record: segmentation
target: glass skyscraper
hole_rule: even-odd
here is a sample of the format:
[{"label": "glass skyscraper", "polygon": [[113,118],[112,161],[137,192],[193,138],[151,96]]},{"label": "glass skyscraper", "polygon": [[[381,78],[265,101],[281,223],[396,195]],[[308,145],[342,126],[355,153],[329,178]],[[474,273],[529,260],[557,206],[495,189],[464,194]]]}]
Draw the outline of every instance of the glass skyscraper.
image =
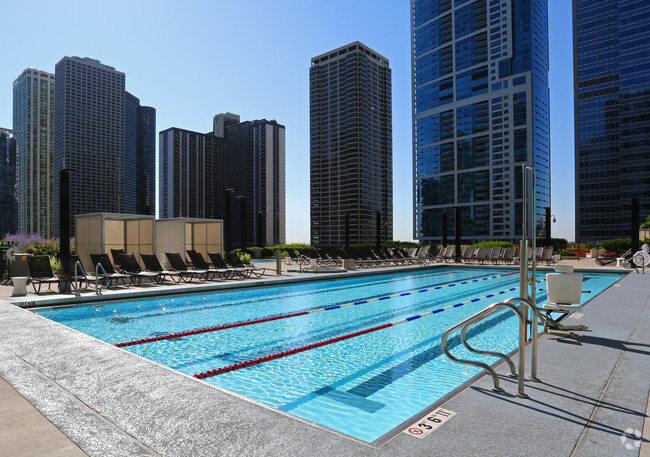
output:
[{"label": "glass skyscraper", "polygon": [[17,147],[19,152],[17,162],[17,194],[18,200],[17,231],[24,234],[38,233],[47,238],[54,237],[54,113],[55,75],[36,69],[27,69],[13,82],[13,128],[16,133]]},{"label": "glass skyscraper", "polygon": [[15,233],[17,229],[17,209],[16,186],[16,141],[13,135],[13,132],[0,128],[0,238],[7,233]]},{"label": "glass skyscraper", "polygon": [[441,243],[443,236],[443,220],[447,218],[447,235],[455,236],[455,208],[459,208],[463,241],[498,240],[514,240],[521,235],[522,163],[536,168],[536,197],[537,213],[531,224],[540,225],[545,206],[550,206],[550,150],[548,66],[547,0],[411,0],[414,181],[414,237],[426,243]]},{"label": "glass skyscraper", "polygon": [[361,43],[355,42],[312,58],[310,70],[310,144],[311,244],[318,246],[342,246],[346,240],[346,217],[349,217],[349,239],[351,243],[375,243],[377,238],[377,214],[380,214],[381,240],[392,240],[393,232],[391,71],[387,59]]},{"label": "glass skyscraper", "polygon": [[[75,170],[70,176],[71,192],[71,233],[74,233],[74,215],[101,212],[124,213],[136,213],[139,199],[145,200],[148,196],[137,193],[138,118],[141,111],[138,99],[125,91],[125,74],[94,59],[74,57],[65,57],[55,65],[55,208],[58,208],[58,189],[59,171],[64,168]],[[155,161],[150,161],[144,165],[149,168],[149,177],[155,173]],[[149,141],[155,137],[155,124],[149,123]],[[55,210],[55,219],[58,233],[58,210]],[[149,149],[156,147],[149,144]]]},{"label": "glass skyscraper", "polygon": [[630,237],[632,197],[640,197],[640,223],[650,212],[650,2],[637,0],[574,0],[574,87],[576,123],[575,139],[576,189],[576,241],[585,242]]}]

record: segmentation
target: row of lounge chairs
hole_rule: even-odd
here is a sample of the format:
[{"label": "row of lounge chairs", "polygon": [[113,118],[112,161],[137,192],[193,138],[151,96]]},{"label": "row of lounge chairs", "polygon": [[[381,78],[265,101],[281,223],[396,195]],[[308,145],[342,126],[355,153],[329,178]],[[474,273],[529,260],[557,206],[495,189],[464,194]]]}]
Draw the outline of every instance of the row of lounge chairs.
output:
[{"label": "row of lounge chairs", "polygon": [[[475,247],[463,247],[459,259],[460,261],[466,263],[473,263],[486,264],[490,262],[494,264],[512,264],[515,260],[520,258],[520,252],[519,248],[507,247],[509,248],[497,247],[491,248],[483,247],[479,248]],[[548,265],[554,263],[553,252],[553,247],[538,247],[536,251],[536,263],[544,262]],[[441,262],[450,262],[456,260],[456,251],[455,247],[443,247],[435,260]],[[528,247],[527,254],[527,261],[532,264],[533,258],[533,249]]]},{"label": "row of lounge chairs", "polygon": [[359,268],[421,264],[432,261],[433,257],[428,254],[428,248],[412,248],[407,252],[400,248],[388,249],[390,248],[374,249],[367,247],[362,248],[347,247],[343,248],[330,248],[287,249],[290,262],[301,266],[312,263],[318,267],[342,267],[344,259],[351,259],[355,260],[355,266]]},{"label": "row of lounge chairs", "polygon": [[20,273],[29,278],[36,294],[40,293],[42,284],[47,284],[49,292],[55,283],[61,291],[69,285],[76,290],[81,287],[88,288],[91,282],[100,283],[105,287],[109,287],[111,283],[125,286],[140,285],[144,279],[156,284],[163,284],[167,279],[173,283],[188,282],[197,279],[202,282],[218,279],[223,280],[254,278],[259,278],[266,273],[266,269],[244,265],[237,254],[226,254],[226,260],[218,253],[208,253],[212,264],[208,263],[199,252],[188,249],[187,253],[192,263],[191,269],[179,253],[166,253],[171,269],[164,269],[155,254],[140,254],[145,267],[141,267],[134,255],[120,251],[112,252],[113,262],[107,254],[90,254],[95,274],[88,273],[77,255],[72,255],[62,259],[63,274],[59,276],[55,275],[51,267],[49,257],[45,255],[28,257],[28,271]]}]

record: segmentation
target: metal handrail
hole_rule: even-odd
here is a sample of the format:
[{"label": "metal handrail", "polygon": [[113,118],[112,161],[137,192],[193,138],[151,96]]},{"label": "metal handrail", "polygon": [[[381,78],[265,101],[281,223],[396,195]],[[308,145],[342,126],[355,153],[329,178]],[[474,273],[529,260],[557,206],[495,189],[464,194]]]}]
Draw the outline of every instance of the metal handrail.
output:
[{"label": "metal handrail", "polygon": [[110,287],[110,279],[104,268],[101,264],[102,263],[97,263],[95,273],[95,291],[96,295],[101,295],[102,286],[99,282],[99,269],[101,269],[106,279],[106,287]]},{"label": "metal handrail", "polygon": [[74,270],[74,278],[75,290],[75,294],[76,298],[81,296],[80,287],[80,281],[77,280],[82,276],[78,276],[77,271],[78,273],[78,267],[83,273],[83,266],[82,266],[80,261],[76,261],[75,263]]},{"label": "metal handrail", "polygon": [[[479,361],[459,358],[451,354],[447,346],[447,340],[450,334],[462,328],[461,340],[467,349],[473,352],[480,353],[470,346],[466,340],[466,329],[492,314],[503,308],[507,308],[513,311],[518,317],[520,321],[519,349],[520,355],[520,361],[518,380],[518,396],[525,397],[524,388],[525,354],[525,332],[526,320],[520,309],[516,306],[510,303],[500,302],[489,306],[448,329],[443,335],[441,343],[444,353],[451,359],[457,362],[482,368],[490,374],[493,380],[494,386],[493,391],[504,391],[499,385],[498,378],[493,368],[487,364]],[[507,356],[507,355],[494,352],[489,354],[509,361],[512,374],[515,374],[514,366]],[[483,352],[488,354],[488,350]]]}]

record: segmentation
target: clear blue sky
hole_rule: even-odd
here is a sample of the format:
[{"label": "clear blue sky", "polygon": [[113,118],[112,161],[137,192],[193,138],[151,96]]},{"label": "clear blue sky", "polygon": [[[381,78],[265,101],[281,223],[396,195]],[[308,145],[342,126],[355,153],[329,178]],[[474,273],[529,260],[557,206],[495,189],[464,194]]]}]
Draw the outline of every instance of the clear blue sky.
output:
[{"label": "clear blue sky", "polygon": [[[243,120],[274,119],[286,126],[287,182],[287,241],[309,241],[309,148],[308,73],[311,57],[358,40],[390,59],[393,80],[394,239],[412,240],[412,154],[409,0],[330,0],[326,2],[305,0],[184,1],[116,0],[108,2],[34,0],[27,2],[14,1],[3,5],[3,55],[0,73],[0,127],[12,127],[12,83],[23,70],[30,67],[53,72],[56,63],[65,55],[95,58],[125,73],[127,90],[139,98],[142,104],[157,108],[157,131],[174,126],[199,131],[210,131],[212,115],[227,111],[240,114]],[[571,6],[570,0],[549,0],[552,180],[552,210],[557,219],[552,234],[574,240],[573,109]]]}]

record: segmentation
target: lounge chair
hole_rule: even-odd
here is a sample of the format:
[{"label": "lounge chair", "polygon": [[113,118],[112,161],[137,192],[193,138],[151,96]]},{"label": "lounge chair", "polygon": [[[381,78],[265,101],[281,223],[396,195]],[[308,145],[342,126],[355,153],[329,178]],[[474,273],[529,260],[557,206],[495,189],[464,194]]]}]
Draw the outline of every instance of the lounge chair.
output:
[{"label": "lounge chair", "polygon": [[226,253],[226,261],[232,266],[239,269],[243,268],[249,270],[251,275],[255,275],[258,279],[265,274],[266,270],[265,268],[250,267],[243,264],[243,263],[238,255],[233,253]]},{"label": "lounge chair", "polygon": [[113,259],[113,264],[119,267],[121,267],[121,263],[119,255],[121,254],[125,254],[125,251],[122,249],[111,249],[111,255]]},{"label": "lounge chair", "polygon": [[285,249],[289,255],[291,262],[292,263],[296,263],[299,265],[307,264],[310,263],[310,259],[306,256],[301,254],[293,249],[289,248]]},{"label": "lounge chair", "polygon": [[495,265],[501,262],[501,258],[503,253],[503,248],[499,247],[494,247],[490,252],[488,259],[490,261]]},{"label": "lounge chair", "polygon": [[[548,273],[546,276],[548,299],[548,303],[546,303],[539,308],[545,319],[544,326],[544,330],[550,329],[563,330],[584,330],[588,328],[583,325],[573,325],[575,326],[564,325],[559,322],[564,317],[581,309],[581,296],[582,292],[583,276],[580,274],[573,273],[574,268],[569,265],[556,265],[555,269],[556,273]],[[560,318],[552,318],[551,313],[561,313]]]},{"label": "lounge chair", "polygon": [[183,272],[165,270],[160,263],[156,255],[154,254],[141,254],[140,255],[145,265],[147,271],[160,274],[163,278],[167,276],[175,283],[179,283],[183,278]]},{"label": "lounge chair", "polygon": [[226,280],[232,279],[234,276],[234,272],[226,268],[211,268],[209,264],[205,260],[201,253],[194,250],[186,250],[186,251],[190,258],[194,267],[200,270],[206,270],[213,275],[213,279],[216,277]]},{"label": "lounge chair", "polygon": [[236,276],[240,278],[245,279],[250,277],[252,273],[248,268],[238,268],[232,267],[227,265],[220,253],[207,253],[210,259],[215,268],[219,269],[223,269],[227,270],[232,273],[233,277]]},{"label": "lounge chair", "polygon": [[480,247],[482,248],[478,248],[478,250],[476,253],[475,258],[474,258],[476,262],[480,264],[484,264],[486,263],[489,256],[489,248],[485,247]]},{"label": "lounge chair", "polygon": [[[86,273],[85,269],[82,264],[78,255],[72,255],[61,258],[61,262],[64,274],[61,280],[68,282],[75,291],[78,284],[80,288],[84,284],[84,289],[87,289],[90,281],[94,281],[96,284],[100,279],[105,286],[110,285],[110,278],[106,274],[102,279],[98,278],[91,274]],[[77,268],[77,262],[79,262],[79,266]]]},{"label": "lounge chair", "polygon": [[147,271],[142,269],[133,254],[116,254],[118,255],[121,266],[126,273],[130,275],[131,280],[134,285],[140,285],[144,278],[148,278],[153,283],[160,284],[164,281],[164,277],[161,273]]},{"label": "lounge chair", "polygon": [[505,248],[505,250],[504,250],[501,258],[501,262],[505,264],[512,264],[514,261],[515,256],[516,258],[517,249],[515,248]]},{"label": "lounge chair", "polygon": [[[29,279],[32,283],[32,285],[36,294],[40,294],[41,287],[44,283],[48,285],[48,291],[51,291],[51,285],[56,283],[60,287],[63,281],[53,273],[50,262],[49,256],[45,255],[38,256],[29,256],[28,261],[30,273]],[[36,286],[38,283],[38,290]]]},{"label": "lounge chair", "polygon": [[194,278],[198,278],[202,283],[211,278],[212,273],[207,270],[197,269],[188,269],[185,262],[179,253],[165,253],[166,256],[173,270],[181,273],[181,278],[187,282],[191,281]]},{"label": "lounge chair", "polygon": [[545,262],[547,266],[554,262],[553,255],[553,247],[551,246],[549,247],[544,247],[540,256],[540,257],[537,258],[538,262]]},{"label": "lounge chair", "polygon": [[[110,280],[115,280],[115,284],[116,282],[121,281],[123,285],[128,286],[132,284],[131,275],[115,271],[112,263],[109,258],[107,254],[89,254],[94,268],[97,269],[98,263],[102,267],[104,271]],[[107,286],[108,287],[110,285],[110,281]],[[129,280],[129,283],[126,281]]]}]

